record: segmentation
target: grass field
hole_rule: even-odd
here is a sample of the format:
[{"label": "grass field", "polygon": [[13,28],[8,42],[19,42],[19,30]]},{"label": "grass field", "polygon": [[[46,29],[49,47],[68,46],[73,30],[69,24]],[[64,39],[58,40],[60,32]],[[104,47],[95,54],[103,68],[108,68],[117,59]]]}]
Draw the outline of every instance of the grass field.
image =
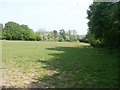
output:
[{"label": "grass field", "polygon": [[90,45],[86,44],[77,42],[45,42],[25,41],[3,41],[3,47],[2,45],[3,53],[2,57],[3,56],[2,60],[3,64],[3,87],[8,88],[49,88],[79,88],[113,88],[117,87],[118,82],[118,57],[115,50],[104,49],[100,48],[93,48],[88,46]]}]

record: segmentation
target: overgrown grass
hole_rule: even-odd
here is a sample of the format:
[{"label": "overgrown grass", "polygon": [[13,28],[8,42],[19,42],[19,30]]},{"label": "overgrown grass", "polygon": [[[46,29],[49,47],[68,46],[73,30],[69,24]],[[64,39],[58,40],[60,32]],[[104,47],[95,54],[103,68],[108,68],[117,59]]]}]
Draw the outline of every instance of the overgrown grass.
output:
[{"label": "overgrown grass", "polygon": [[86,44],[77,42],[45,42],[25,41],[3,41],[3,72],[4,70],[3,77],[3,87],[24,88],[45,88],[50,87],[48,88],[53,88],[57,87],[58,88],[91,88],[89,87],[98,88],[113,88],[117,87],[118,82],[118,57],[115,50],[104,49],[100,48],[96,48],[88,47],[90,45]]}]

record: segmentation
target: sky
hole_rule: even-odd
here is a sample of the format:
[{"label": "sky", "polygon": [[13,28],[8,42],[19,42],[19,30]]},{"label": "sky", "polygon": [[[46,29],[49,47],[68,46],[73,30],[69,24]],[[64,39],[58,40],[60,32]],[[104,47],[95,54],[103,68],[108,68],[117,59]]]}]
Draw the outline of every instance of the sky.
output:
[{"label": "sky", "polygon": [[65,31],[70,30],[76,30],[79,35],[83,35],[87,33],[87,29],[88,29],[87,23],[88,21],[86,17],[87,17],[87,13],[86,12],[90,4],[91,5],[93,1],[94,0],[0,0],[0,13],[1,11],[0,18],[0,23],[6,24],[5,23],[9,22],[7,21],[13,21],[20,24],[24,24],[29,26],[29,27],[35,31],[37,31],[41,28],[45,29],[47,31],[51,31],[55,30],[59,31],[60,29],[64,29]]}]

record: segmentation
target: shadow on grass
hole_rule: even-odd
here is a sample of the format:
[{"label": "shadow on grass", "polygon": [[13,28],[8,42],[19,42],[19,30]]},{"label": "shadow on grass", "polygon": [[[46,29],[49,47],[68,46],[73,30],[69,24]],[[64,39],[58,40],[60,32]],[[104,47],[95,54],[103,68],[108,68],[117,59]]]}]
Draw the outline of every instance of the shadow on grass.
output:
[{"label": "shadow on grass", "polygon": [[[58,53],[52,53],[48,55],[54,56],[54,58],[50,60],[37,60],[38,63],[43,63],[47,66],[41,67],[44,68],[44,69],[56,71],[56,73],[44,76],[43,78],[39,78],[38,77],[37,82],[32,82],[31,85],[32,85],[34,89],[35,87],[39,88],[43,87],[44,88],[82,88],[116,88],[118,84],[117,79],[118,81],[118,71],[117,56],[114,50],[103,49],[99,48],[90,48],[82,47],[84,48],[76,47],[58,47],[54,48],[47,48],[47,50],[58,51]],[[61,51],[64,53],[59,53],[59,51]]]}]

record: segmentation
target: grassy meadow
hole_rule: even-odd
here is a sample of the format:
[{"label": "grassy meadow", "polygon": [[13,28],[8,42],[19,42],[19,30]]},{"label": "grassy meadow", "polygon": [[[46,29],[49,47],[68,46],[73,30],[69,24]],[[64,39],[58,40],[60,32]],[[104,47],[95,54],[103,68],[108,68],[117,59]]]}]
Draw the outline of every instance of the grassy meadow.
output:
[{"label": "grassy meadow", "polygon": [[113,88],[117,87],[118,81],[117,83],[118,77],[118,57],[115,50],[106,49],[98,48],[93,48],[89,46],[89,44],[82,43],[78,42],[47,42],[27,41],[3,41],[2,43],[2,47],[3,53],[2,51],[3,75],[3,87],[6,88]]}]

